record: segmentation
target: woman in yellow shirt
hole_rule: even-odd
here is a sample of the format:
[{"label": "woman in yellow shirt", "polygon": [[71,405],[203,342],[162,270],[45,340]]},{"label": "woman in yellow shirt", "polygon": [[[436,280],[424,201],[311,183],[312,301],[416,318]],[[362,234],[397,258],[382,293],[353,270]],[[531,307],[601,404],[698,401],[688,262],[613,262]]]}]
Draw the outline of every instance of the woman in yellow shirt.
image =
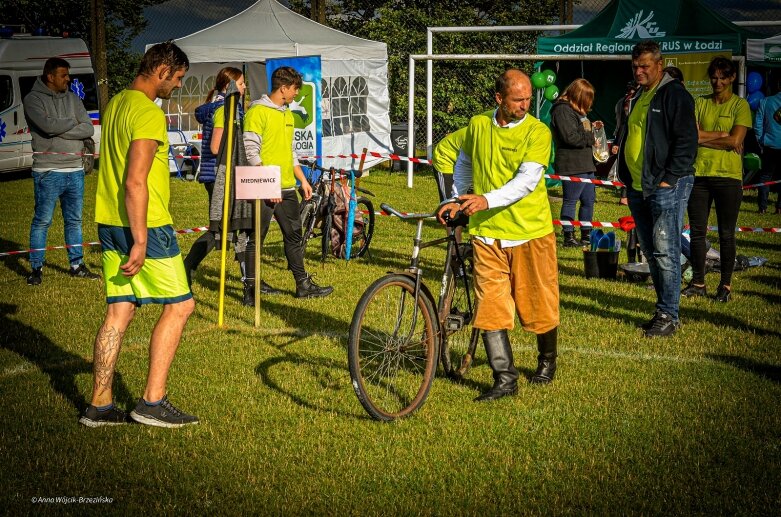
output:
[{"label": "woman in yellow shirt", "polygon": [[743,142],[748,129],[753,125],[748,102],[733,93],[732,84],[736,77],[736,68],[730,59],[719,56],[711,61],[708,71],[713,93],[696,99],[695,112],[698,124],[698,152],[695,164],[695,183],[688,202],[688,213],[691,230],[691,263],[693,270],[693,277],[690,283],[682,292],[683,297],[706,296],[705,278],[706,233],[711,204],[714,204],[717,217],[721,260],[721,279],[715,297],[717,301],[727,302],[731,295],[731,281],[736,255],[735,228],[742,199],[742,162]]}]

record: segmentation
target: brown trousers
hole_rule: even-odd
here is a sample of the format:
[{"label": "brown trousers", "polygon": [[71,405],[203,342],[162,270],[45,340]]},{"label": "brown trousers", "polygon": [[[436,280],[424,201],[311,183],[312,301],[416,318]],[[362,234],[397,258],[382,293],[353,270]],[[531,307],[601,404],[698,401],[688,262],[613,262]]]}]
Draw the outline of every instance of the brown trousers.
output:
[{"label": "brown trousers", "polygon": [[490,247],[477,239],[472,239],[474,251],[474,272],[477,307],[474,327],[488,331],[514,328],[514,314],[517,313],[524,330],[539,335],[559,326],[559,290],[555,232],[543,237],[531,240],[521,245],[508,248],[501,248],[497,239]]}]

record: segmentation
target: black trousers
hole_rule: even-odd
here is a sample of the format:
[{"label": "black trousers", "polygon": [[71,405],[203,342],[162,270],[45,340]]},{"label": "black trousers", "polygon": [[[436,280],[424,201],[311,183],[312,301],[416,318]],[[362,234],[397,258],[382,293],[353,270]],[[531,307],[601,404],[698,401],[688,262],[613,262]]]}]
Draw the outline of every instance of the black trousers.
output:
[{"label": "black trousers", "polygon": [[[195,270],[202,261],[217,245],[213,232],[207,231],[202,233],[193,244],[184,260],[185,268]],[[203,183],[208,195],[209,202],[208,206],[211,206],[212,194],[213,196],[214,182],[210,183]]]},{"label": "black trousers", "polygon": [[[762,172],[760,178],[761,182],[781,180],[781,149],[774,149],[769,147],[765,147],[762,158]],[[781,208],[781,186],[777,184],[772,186],[764,186],[758,188],[758,208],[762,211],[766,210],[768,206],[769,191],[777,192],[777,196],[775,208]]]},{"label": "black trousers", "polygon": [[714,204],[717,218],[720,250],[721,285],[730,285],[735,263],[736,252],[735,229],[743,194],[742,184],[741,180],[719,177],[695,177],[694,185],[688,203],[688,214],[691,231],[691,263],[693,270],[692,282],[701,285],[705,283],[705,259],[707,251],[705,242],[709,215],[712,203]]},{"label": "black trousers", "polygon": [[[306,276],[303,256],[302,235],[302,229],[300,217],[300,206],[296,190],[282,190],[282,201],[272,208],[261,201],[261,238],[264,242],[269,229],[270,223],[273,216],[279,224],[283,237],[284,252],[288,263],[288,268],[292,273],[296,282],[302,281]],[[254,280],[255,243],[253,234],[247,246],[246,259],[246,269],[245,274],[248,280]]]}]

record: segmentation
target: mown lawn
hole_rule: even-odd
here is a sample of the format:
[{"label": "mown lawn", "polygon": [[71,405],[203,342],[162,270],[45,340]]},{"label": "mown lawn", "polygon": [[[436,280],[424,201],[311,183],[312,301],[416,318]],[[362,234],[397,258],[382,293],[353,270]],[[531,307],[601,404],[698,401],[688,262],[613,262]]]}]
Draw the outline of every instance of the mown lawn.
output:
[{"label": "mown lawn", "polygon": [[[378,276],[407,265],[413,226],[388,217],[379,217],[370,256],[348,263],[331,259],[321,265],[312,242],[306,260],[318,283],[337,286],[333,296],[317,300],[295,300],[278,229],[273,226],[264,249],[264,278],[288,294],[262,299],[262,323],[255,330],[253,309],[241,307],[238,266],[229,259],[225,329],[216,328],[220,257],[214,252],[195,275],[196,310],[187,327],[168,382],[172,402],[200,416],[202,424],[174,431],[134,425],[97,429],[81,428],[76,419],[90,397],[92,341],[105,309],[101,282],[75,281],[67,277],[65,251],[48,252],[43,286],[31,288],[24,281],[29,268],[25,256],[4,257],[0,266],[0,480],[0,508],[9,514],[99,511],[155,514],[568,514],[779,514],[781,499],[781,234],[740,233],[737,253],[768,258],[767,265],[735,273],[733,299],[726,305],[703,299],[682,301],[682,329],[670,339],[647,340],[635,326],[652,315],[655,294],[643,284],[585,278],[579,249],[559,249],[561,296],[560,362],[555,385],[539,389],[523,384],[517,397],[483,405],[471,400],[492,381],[483,350],[462,385],[438,377],[425,406],[411,418],[385,425],[368,419],[350,387],[345,347],[352,311],[363,290]],[[115,381],[116,403],[129,410],[143,391],[147,365],[147,343],[160,308],[143,307],[126,335]],[[32,181],[21,177],[0,182],[0,252],[27,248],[32,208]],[[430,172],[418,172],[412,191],[402,175],[375,170],[362,183],[382,200],[404,211],[431,210],[437,193]],[[178,229],[203,225],[207,197],[201,185],[174,180],[172,209]],[[535,365],[534,337],[516,329],[511,334],[519,370],[528,377]],[[756,214],[755,192],[748,192],[739,220],[741,226],[781,227],[781,216]],[[608,189],[599,191],[595,220],[614,221],[627,212]],[[97,240],[93,216],[96,176],[87,177],[85,241]],[[442,265],[442,249],[424,251],[427,281],[434,285]],[[48,243],[62,244],[62,219],[57,213]],[[85,258],[91,269],[100,270],[100,250],[90,247]],[[35,498],[75,497],[74,504],[40,502]],[[111,503],[78,503],[78,497],[110,497]],[[558,217],[560,189],[551,189],[552,211]],[[179,241],[185,253],[197,236],[183,235]],[[715,293],[718,274],[707,275],[708,290]],[[442,230],[433,223],[425,230],[431,237]]]}]

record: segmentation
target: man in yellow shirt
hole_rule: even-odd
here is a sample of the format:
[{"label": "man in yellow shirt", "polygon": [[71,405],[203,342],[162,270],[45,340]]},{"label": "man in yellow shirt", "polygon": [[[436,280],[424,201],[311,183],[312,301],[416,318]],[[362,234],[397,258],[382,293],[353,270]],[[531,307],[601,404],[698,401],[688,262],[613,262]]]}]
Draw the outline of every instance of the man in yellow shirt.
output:
[{"label": "man in yellow shirt", "polygon": [[[296,284],[295,296],[299,298],[322,297],[330,295],[334,287],[317,285],[306,271],[304,266],[302,228],[299,212],[300,207],[296,191],[296,179],[300,181],[305,199],[311,198],[312,189],[299,164],[293,147],[294,127],[293,115],[288,106],[297,96],[302,85],[302,77],[293,67],[280,67],[272,73],[271,93],[252,103],[244,118],[243,137],[247,158],[251,165],[279,165],[281,170],[282,198],[271,200],[274,209],[262,204],[262,240],[264,240],[273,213],[282,231],[285,255]],[[254,305],[254,273],[251,267],[243,267],[245,280],[244,301],[245,305]],[[253,264],[255,249],[254,240],[247,244],[245,264]]]},{"label": "man in yellow shirt", "polygon": [[648,262],[657,298],[655,315],[649,321],[641,325],[646,337],[661,337],[673,335],[679,324],[679,313],[681,270],[680,258],[681,254],[680,236],[682,229],[684,212],[694,181],[694,163],[697,152],[698,133],[694,110],[694,101],[681,82],[663,72],[663,61],[659,45],[654,41],[644,41],[635,45],[632,54],[632,66],[635,82],[640,86],[623,111],[616,140],[619,144],[618,170],[621,181],[627,185],[628,203],[635,223],[641,249]]},{"label": "man in yellow shirt", "polygon": [[102,141],[95,214],[103,253],[102,258],[108,308],[94,344],[94,374],[92,400],[79,422],[89,427],[123,424],[127,421],[124,412],[114,406],[112,382],[123,336],[134,316],[137,306],[150,303],[163,304],[163,310],[151,336],[149,351],[149,367],[146,388],[130,416],[137,422],[158,427],[178,427],[199,422],[197,417],[183,413],[168,400],[166,382],[185,325],[195,306],[187,281],[169,210],[169,181],[167,128],[164,113],[154,102],[156,98],[167,99],[179,86],[190,64],[187,57],[172,41],[155,45],[147,51],[141,61],[138,74],[131,86],[111,99],[102,115]]},{"label": "man in yellow shirt", "polygon": [[[508,332],[513,326],[516,312],[524,329],[536,335],[538,351],[538,367],[530,382],[536,384],[547,384],[553,381],[557,366],[557,331],[559,323],[559,296],[555,233],[543,175],[551,154],[551,133],[547,127],[528,113],[532,96],[530,77],[512,68],[497,78],[495,87],[496,110],[477,115],[470,120],[454,173],[454,193],[462,202],[445,205],[439,215],[449,210],[453,216],[458,209],[470,217],[469,228],[474,248],[474,272],[477,309],[473,326],[482,330],[488,361],[493,371],[494,383],[492,388],[475,399],[479,401],[492,400],[517,393],[518,371],[515,367]],[[471,187],[475,194],[463,194]]]}]

